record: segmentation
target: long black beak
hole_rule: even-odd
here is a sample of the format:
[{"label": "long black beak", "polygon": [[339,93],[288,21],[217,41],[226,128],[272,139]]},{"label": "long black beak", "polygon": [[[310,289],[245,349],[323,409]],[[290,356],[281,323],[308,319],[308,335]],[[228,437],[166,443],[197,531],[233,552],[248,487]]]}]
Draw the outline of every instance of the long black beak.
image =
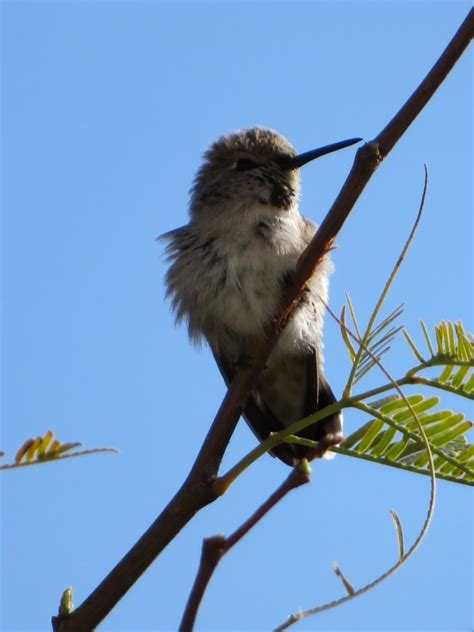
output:
[{"label": "long black beak", "polygon": [[279,159],[278,163],[281,168],[287,170],[291,170],[296,169],[315,159],[343,148],[350,146],[363,140],[362,138],[354,138],[332,144],[300,154],[294,157],[284,157]]}]

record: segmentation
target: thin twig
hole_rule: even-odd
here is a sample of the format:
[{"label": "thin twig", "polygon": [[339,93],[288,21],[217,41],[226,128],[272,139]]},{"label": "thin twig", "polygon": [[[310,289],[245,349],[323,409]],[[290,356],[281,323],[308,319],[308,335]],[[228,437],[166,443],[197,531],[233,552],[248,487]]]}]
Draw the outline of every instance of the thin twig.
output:
[{"label": "thin twig", "polygon": [[179,629],[179,632],[189,632],[193,630],[196,617],[203,597],[213,573],[225,551],[226,540],[224,536],[220,535],[216,535],[203,540],[201,556],[198,572],[187,603]]},{"label": "thin twig", "polygon": [[268,512],[292,490],[310,481],[309,474],[296,467],[279,488],[258,508],[256,512],[233,533],[227,539],[220,535],[204,539],[200,563],[196,578],[187,603],[178,632],[192,632],[199,607],[214,571],[222,557],[246,535]]},{"label": "thin twig", "polygon": [[362,339],[363,346],[360,346],[353,364],[344,392],[345,397],[350,397],[352,386],[355,380],[357,370],[360,364],[361,358],[364,353],[364,346],[366,346],[370,337],[373,333],[374,324],[397,275],[413,240],[421,219],[427,191],[428,179],[428,173],[426,165],[424,165],[425,180],[420,206],[415,221],[403,248],[396,262],[373,311],[371,315],[364,335]]},{"label": "thin twig", "polygon": [[53,627],[56,632],[64,632],[92,630],[101,622],[161,552],[194,515],[197,511],[217,498],[220,492],[213,483],[226,447],[244,407],[247,397],[276,341],[280,332],[296,307],[300,296],[306,284],[324,255],[329,249],[360,195],[382,159],[386,156],[443,82],[470,42],[474,29],[474,10],[471,10],[444,52],[417,90],[375,140],[358,151],[354,164],[341,190],[328,214],[299,260],[285,307],[271,328],[252,367],[241,367],[233,380],[189,475],[183,485],[168,505],[134,546],[78,608],[66,617],[53,617]]},{"label": "thin twig", "polygon": [[30,461],[24,461],[16,463],[1,465],[0,470],[7,470],[38,465],[42,464],[55,462],[66,459],[79,457],[102,453],[118,453],[119,451],[114,448],[92,448],[71,453],[62,454],[58,456],[48,456]]}]

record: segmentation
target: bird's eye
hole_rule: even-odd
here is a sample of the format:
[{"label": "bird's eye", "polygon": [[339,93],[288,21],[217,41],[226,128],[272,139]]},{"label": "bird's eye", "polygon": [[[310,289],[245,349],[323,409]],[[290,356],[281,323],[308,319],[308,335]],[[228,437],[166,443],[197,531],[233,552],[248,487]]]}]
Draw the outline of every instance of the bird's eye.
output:
[{"label": "bird's eye", "polygon": [[245,171],[253,169],[259,166],[255,161],[248,159],[240,159],[236,162],[235,169],[238,171]]}]

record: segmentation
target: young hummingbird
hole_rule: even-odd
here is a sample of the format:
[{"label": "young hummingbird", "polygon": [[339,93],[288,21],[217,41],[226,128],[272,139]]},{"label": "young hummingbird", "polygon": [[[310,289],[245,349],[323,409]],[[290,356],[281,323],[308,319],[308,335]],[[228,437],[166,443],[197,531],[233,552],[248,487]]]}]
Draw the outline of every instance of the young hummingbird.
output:
[{"label": "young hummingbird", "polygon": [[[281,312],[286,286],[295,268],[299,257],[314,235],[317,225],[299,213],[300,168],[313,159],[356,143],[361,139],[351,139],[298,155],[292,145],[282,136],[273,130],[257,127],[220,137],[204,155],[204,162],[198,171],[191,192],[189,224],[161,236],[168,241],[167,250],[171,264],[166,277],[167,295],[171,297],[177,322],[186,320],[191,340],[208,342],[225,381],[229,383],[240,363],[248,362],[271,320]],[[319,265],[292,317],[278,339],[244,409],[244,417],[255,434],[261,439],[334,402],[335,398],[323,372],[323,354],[322,331],[329,276],[333,267],[327,254]],[[342,414],[336,413],[302,431],[300,436],[318,441],[324,438],[336,442],[342,437]],[[291,466],[310,452],[308,447],[282,443],[272,453]]]}]

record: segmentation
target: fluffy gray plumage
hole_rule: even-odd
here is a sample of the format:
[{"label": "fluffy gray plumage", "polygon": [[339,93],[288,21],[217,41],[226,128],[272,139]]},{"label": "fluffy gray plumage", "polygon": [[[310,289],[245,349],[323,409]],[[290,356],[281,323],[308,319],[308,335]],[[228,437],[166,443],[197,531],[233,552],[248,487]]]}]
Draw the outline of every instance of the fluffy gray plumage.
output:
[{"label": "fluffy gray plumage", "polygon": [[[294,147],[278,133],[269,129],[255,128],[220,137],[207,151],[192,187],[189,224],[164,235],[171,264],[166,279],[168,291],[178,321],[186,320],[192,341],[207,340],[227,382],[231,379],[238,363],[249,358],[264,333],[265,325],[280,311],[285,287],[300,255],[315,233],[317,226],[299,213],[300,178],[298,169],[287,169],[285,160],[297,156]],[[274,347],[245,412],[246,419],[260,439],[333,401],[333,395],[323,375],[322,331],[325,303],[328,297],[328,277],[332,270],[330,259],[326,255],[309,284],[302,301]],[[338,414],[304,435],[319,439],[330,434],[341,435],[341,419]],[[289,465],[306,454],[307,449],[286,444],[274,452]]]}]

